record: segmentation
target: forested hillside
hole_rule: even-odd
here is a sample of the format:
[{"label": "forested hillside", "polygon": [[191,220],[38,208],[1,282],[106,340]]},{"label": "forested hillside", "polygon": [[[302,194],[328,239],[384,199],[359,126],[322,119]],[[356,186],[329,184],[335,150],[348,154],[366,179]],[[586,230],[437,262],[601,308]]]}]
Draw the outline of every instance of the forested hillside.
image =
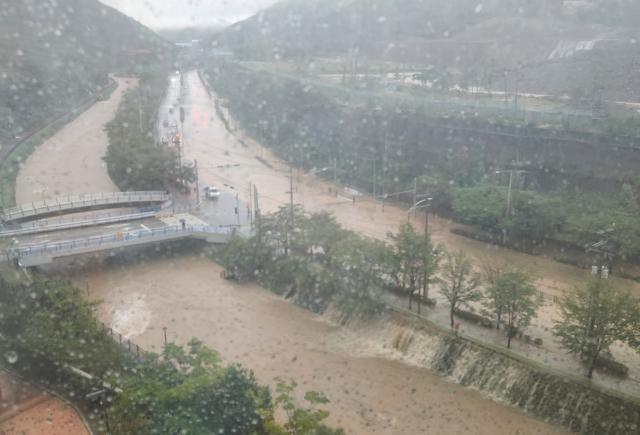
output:
[{"label": "forested hillside", "polygon": [[55,115],[66,111],[93,96],[98,96],[108,82],[108,73],[113,72],[131,73],[171,59],[171,46],[151,31],[133,20],[95,0],[25,0],[17,1],[1,0],[0,5],[0,120],[0,140],[2,144],[9,143]]},{"label": "forested hillside", "polygon": [[586,2],[564,2],[560,0],[459,0],[452,2],[433,0],[293,0],[280,3],[253,17],[230,28],[213,43],[229,46],[240,58],[264,60],[296,59],[303,60],[315,57],[336,57],[356,59],[363,65],[376,59],[401,64],[422,65],[426,68],[451,76],[452,85],[472,85],[500,89],[505,71],[511,74],[508,86],[513,89],[517,80],[520,92],[574,95],[581,89],[583,94],[597,94],[603,98],[627,101],[640,98],[640,52],[638,31],[634,24],[640,22],[640,3],[632,0],[594,0]]}]

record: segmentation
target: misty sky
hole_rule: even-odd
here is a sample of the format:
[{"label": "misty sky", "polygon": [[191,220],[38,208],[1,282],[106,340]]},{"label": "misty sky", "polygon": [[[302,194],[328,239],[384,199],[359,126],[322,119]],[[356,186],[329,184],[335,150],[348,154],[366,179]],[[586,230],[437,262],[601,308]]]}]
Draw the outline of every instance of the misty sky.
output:
[{"label": "misty sky", "polygon": [[139,21],[149,27],[156,28],[171,28],[191,26],[202,26],[228,24],[241,20],[276,2],[276,0],[100,0],[101,2],[117,9]]}]

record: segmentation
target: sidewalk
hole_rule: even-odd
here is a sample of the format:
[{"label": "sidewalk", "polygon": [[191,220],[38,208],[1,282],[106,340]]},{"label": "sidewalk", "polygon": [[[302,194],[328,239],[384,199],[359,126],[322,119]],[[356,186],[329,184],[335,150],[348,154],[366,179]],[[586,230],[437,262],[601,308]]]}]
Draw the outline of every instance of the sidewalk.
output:
[{"label": "sidewalk", "polygon": [[90,431],[86,428],[84,423],[73,407],[56,397],[15,377],[0,368],[0,435],[38,435],[42,434],[55,435],[89,435]]}]

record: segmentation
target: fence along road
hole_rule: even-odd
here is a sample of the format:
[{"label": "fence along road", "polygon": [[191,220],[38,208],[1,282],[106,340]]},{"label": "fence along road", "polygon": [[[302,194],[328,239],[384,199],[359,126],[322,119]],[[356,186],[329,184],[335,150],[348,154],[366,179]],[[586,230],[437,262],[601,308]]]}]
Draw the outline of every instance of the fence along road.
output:
[{"label": "fence along road", "polygon": [[56,215],[67,214],[99,209],[125,207],[143,204],[163,203],[169,201],[170,197],[167,192],[157,191],[140,191],[138,192],[124,192],[102,193],[89,195],[64,197],[21,205],[4,210],[0,216],[1,219],[4,223],[34,220]]},{"label": "fence along road", "polygon": [[58,242],[46,243],[4,250],[0,256],[0,261],[5,262],[16,260],[21,267],[29,267],[47,264],[51,263],[55,258],[98,252],[146,244],[191,238],[203,240],[213,244],[226,244],[236,232],[234,228],[226,227],[187,225],[177,225],[153,229],[133,231],[124,231],[111,234]]}]

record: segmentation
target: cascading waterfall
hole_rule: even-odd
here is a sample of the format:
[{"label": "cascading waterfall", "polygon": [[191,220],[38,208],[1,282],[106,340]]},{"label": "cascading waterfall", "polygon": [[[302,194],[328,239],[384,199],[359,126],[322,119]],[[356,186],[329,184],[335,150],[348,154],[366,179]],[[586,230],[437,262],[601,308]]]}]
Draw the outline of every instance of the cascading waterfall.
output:
[{"label": "cascading waterfall", "polygon": [[[370,320],[341,318],[341,323],[351,330],[360,342],[358,350],[372,355],[396,359],[415,366],[424,367],[442,375],[453,382],[475,389],[498,401],[518,407],[540,419],[563,426],[573,431],[585,434],[637,434],[640,429],[640,402],[593,388],[587,384],[545,370],[462,337],[457,337],[423,319],[416,318],[407,313],[389,311],[380,317]],[[332,309],[324,314],[332,317]]]}]

